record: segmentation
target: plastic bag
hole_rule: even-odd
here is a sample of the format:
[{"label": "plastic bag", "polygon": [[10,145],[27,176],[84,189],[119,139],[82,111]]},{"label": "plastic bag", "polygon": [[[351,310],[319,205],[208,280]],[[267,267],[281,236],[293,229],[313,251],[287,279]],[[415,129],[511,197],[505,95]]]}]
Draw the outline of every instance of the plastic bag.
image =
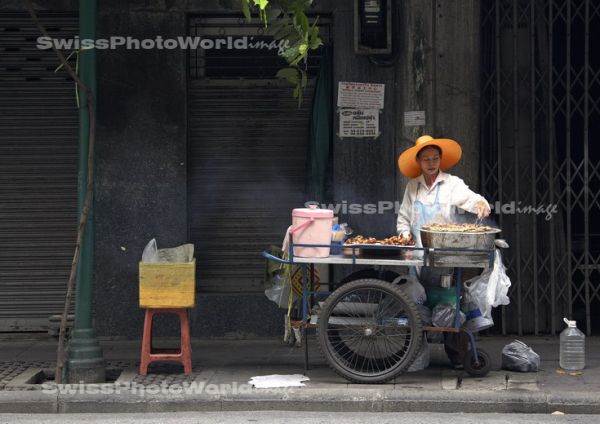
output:
[{"label": "plastic bag", "polygon": [[142,262],[147,263],[154,263],[159,261],[158,256],[158,252],[157,243],[155,237],[148,242],[143,251],[142,258]]},{"label": "plastic bag", "polygon": [[444,333],[438,332],[427,332],[427,335],[426,340],[431,344],[439,344],[444,343]]},{"label": "plastic bag", "polygon": [[[432,322],[434,326],[441,327],[454,327],[456,312],[456,306],[448,304],[440,303],[433,308],[432,315]],[[462,325],[465,321],[465,316],[463,312],[459,311],[460,316],[460,320],[459,324]]]},{"label": "plastic bag", "polygon": [[194,253],[194,244],[185,244],[180,246],[172,248],[168,248],[158,249],[158,262],[178,263],[189,262],[193,261]]},{"label": "plastic bag", "polygon": [[194,255],[194,244],[185,244],[177,247],[158,249],[156,240],[154,237],[144,248],[142,256],[142,262],[147,263],[157,263],[161,262],[172,263],[177,263],[192,262]]},{"label": "plastic bag", "polygon": [[539,355],[532,350],[528,345],[518,340],[514,340],[514,341],[505,346],[502,350],[502,368],[506,370],[525,372],[535,372],[539,371],[540,359]]},{"label": "plastic bag", "polygon": [[[291,266],[275,262],[276,261],[265,261],[265,272],[263,282],[265,289],[264,293],[267,298],[277,304],[281,308],[288,309],[290,301],[291,279]],[[285,254],[283,250],[276,246],[270,246],[269,253],[278,258],[285,258]],[[292,292],[292,302],[296,297]]]},{"label": "plastic bag", "polygon": [[414,372],[423,370],[429,366],[430,360],[430,353],[429,346],[425,337],[424,339],[423,337],[422,346],[413,362],[407,370],[407,372]]},{"label": "plastic bag", "polygon": [[501,305],[507,305],[511,302],[507,295],[511,282],[506,273],[506,270],[502,262],[500,251],[496,248],[493,268],[485,271],[480,275],[465,282],[465,303],[475,305],[480,310],[482,315],[486,318],[491,318],[491,314],[492,308]]},{"label": "plastic bag", "polygon": [[392,284],[398,284],[400,289],[414,302],[418,305],[422,305],[426,303],[427,297],[425,289],[418,280],[418,278],[414,275],[402,275],[394,280]]},{"label": "plastic bag", "polygon": [[507,297],[508,290],[511,285],[511,281],[507,275],[506,270],[502,262],[501,255],[499,249],[496,249],[495,253],[494,264],[488,283],[487,292],[487,300],[491,305],[492,307],[496,307],[500,305],[507,305],[511,302],[508,296]]},{"label": "plastic bag", "polygon": [[282,274],[278,274],[273,277],[274,281],[273,285],[264,291],[266,297],[270,300],[277,304],[279,308],[288,308],[289,299],[291,286],[286,280]]},{"label": "plastic bag", "polygon": [[464,284],[465,289],[464,300],[465,307],[471,310],[477,308],[480,310],[482,317],[491,318],[492,305],[487,301],[487,292],[488,282],[491,272],[489,269],[478,276],[466,281]]},{"label": "plastic bag", "polygon": [[421,319],[422,325],[423,325],[427,326],[432,325],[432,311],[427,306],[423,305],[417,305],[417,309],[419,313]]}]

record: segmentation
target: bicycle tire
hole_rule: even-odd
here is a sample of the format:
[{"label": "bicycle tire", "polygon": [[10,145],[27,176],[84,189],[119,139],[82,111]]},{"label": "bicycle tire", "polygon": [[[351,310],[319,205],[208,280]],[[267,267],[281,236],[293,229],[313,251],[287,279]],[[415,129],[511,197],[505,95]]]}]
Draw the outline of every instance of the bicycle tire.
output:
[{"label": "bicycle tire", "polygon": [[[375,279],[359,279],[345,284],[332,293],[325,301],[322,307],[317,326],[317,337],[320,349],[331,368],[338,374],[352,382],[377,384],[388,381],[406,370],[415,359],[422,344],[423,330],[417,307],[399,287],[388,282]],[[368,302],[370,293],[379,293],[380,303],[375,304]],[[345,331],[351,328],[355,332],[345,339],[340,335],[340,330]],[[349,308],[364,309],[350,317]],[[405,330],[406,336],[402,336],[402,332],[391,335],[385,332]],[[363,302],[359,295],[367,292],[367,301]],[[406,320],[407,324],[395,324],[395,320]],[[361,302],[346,302],[353,296]],[[385,313],[392,314],[397,315],[402,314],[401,318],[396,316],[386,317]],[[371,316],[366,316],[371,313],[366,310],[373,309]]]}]

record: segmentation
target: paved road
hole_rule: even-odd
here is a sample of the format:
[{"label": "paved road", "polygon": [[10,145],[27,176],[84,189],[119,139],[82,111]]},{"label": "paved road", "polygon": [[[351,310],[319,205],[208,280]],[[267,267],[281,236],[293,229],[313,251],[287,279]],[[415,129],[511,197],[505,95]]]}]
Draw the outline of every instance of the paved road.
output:
[{"label": "paved road", "polygon": [[55,414],[51,415],[19,414],[0,414],[0,424],[9,423],[25,424],[34,423],[60,424],[81,423],[123,423],[190,424],[195,423],[228,424],[248,423],[257,424],[325,424],[329,423],[346,424],[374,423],[379,424],[420,424],[424,423],[431,424],[549,424],[581,423],[590,424],[600,422],[600,415],[561,415],[539,414],[451,414],[429,413],[334,413],[271,411],[254,412],[250,411],[240,412],[191,412],[140,414]]}]

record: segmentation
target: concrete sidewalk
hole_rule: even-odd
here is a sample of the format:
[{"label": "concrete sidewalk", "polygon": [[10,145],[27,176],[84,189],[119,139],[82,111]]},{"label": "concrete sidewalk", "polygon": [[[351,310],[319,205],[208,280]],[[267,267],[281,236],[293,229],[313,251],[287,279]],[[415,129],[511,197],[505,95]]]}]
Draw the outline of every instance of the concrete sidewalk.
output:
[{"label": "concrete sidewalk", "polygon": [[115,412],[253,410],[372,411],[505,412],[547,413],[558,410],[567,413],[600,413],[600,338],[587,338],[587,368],[579,373],[564,372],[558,368],[559,338],[525,337],[520,339],[532,347],[542,358],[541,371],[537,373],[517,373],[500,370],[501,348],[515,338],[497,337],[481,337],[480,344],[493,358],[493,371],[484,378],[474,378],[450,368],[441,345],[431,345],[431,366],[420,372],[403,374],[388,384],[378,385],[351,384],[330,370],[317,348],[314,337],[309,338],[311,369],[305,374],[310,378],[305,387],[290,389],[254,389],[247,384],[250,378],[260,374],[303,374],[303,349],[290,347],[275,339],[233,340],[193,340],[194,372],[186,377],[180,365],[166,363],[152,365],[148,377],[136,375],[141,341],[101,340],[109,375],[113,381],[103,386],[77,385],[59,388],[51,381],[40,385],[39,375],[49,375],[54,364],[56,341],[52,339],[32,339],[11,337],[0,341],[0,413],[39,412]]}]

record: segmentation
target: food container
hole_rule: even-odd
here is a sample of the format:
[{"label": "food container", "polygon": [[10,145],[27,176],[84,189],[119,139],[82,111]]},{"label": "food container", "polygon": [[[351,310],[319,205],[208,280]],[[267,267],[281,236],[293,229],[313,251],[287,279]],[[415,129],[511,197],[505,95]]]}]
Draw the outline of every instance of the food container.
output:
[{"label": "food container", "polygon": [[[343,255],[350,256],[352,256],[354,251],[354,255],[356,256],[360,256],[360,253],[361,249],[359,248],[343,247],[341,250]],[[347,245],[342,245],[345,246]]]},{"label": "food container", "polygon": [[423,247],[432,248],[455,248],[481,250],[492,250],[495,246],[494,241],[497,234],[502,231],[499,229],[492,229],[488,231],[475,233],[434,231],[430,230],[420,229],[421,240]]},{"label": "food container", "polygon": [[[292,213],[292,225],[290,232],[294,245],[293,255],[300,257],[328,257],[330,253],[330,247],[332,236],[332,231],[333,211],[326,209],[320,209],[315,205],[310,205],[310,208],[302,208],[294,209]],[[296,244],[304,244],[327,245],[322,247],[308,247],[296,246]]]}]

